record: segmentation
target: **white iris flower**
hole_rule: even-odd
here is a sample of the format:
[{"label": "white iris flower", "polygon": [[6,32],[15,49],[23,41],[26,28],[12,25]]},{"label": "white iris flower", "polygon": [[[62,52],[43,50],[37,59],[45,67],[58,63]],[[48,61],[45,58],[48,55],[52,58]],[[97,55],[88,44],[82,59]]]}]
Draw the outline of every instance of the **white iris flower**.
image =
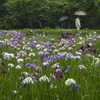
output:
[{"label": "white iris flower", "polygon": [[33,84],[34,82],[31,77],[27,77],[21,82],[24,84],[29,83]]},{"label": "white iris flower", "polygon": [[68,78],[65,82],[65,84],[70,86],[72,84],[76,84],[76,81],[75,80],[71,78],[71,79]]},{"label": "white iris flower", "polygon": [[46,79],[49,83],[49,78],[45,75],[41,77],[40,76],[39,81],[44,81],[45,83]]}]

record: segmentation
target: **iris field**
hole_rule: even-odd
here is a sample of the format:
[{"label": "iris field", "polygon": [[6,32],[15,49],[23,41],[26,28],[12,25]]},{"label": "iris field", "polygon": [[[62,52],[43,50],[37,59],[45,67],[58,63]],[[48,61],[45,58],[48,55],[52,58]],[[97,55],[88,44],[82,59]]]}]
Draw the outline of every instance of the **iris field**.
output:
[{"label": "iris field", "polygon": [[100,84],[100,77],[99,79],[100,73],[100,67],[99,69],[100,61],[100,53],[99,55],[100,49],[100,36],[98,32],[94,31],[85,30],[81,31],[77,31],[77,33],[73,31],[73,35],[71,34],[67,34],[66,30],[59,35],[60,34],[50,34],[49,31],[45,32],[41,32],[41,33],[36,30],[30,30],[30,31],[26,33],[15,31],[9,31],[1,30],[0,33],[0,100],[99,100],[100,96],[100,88],[99,90]]}]

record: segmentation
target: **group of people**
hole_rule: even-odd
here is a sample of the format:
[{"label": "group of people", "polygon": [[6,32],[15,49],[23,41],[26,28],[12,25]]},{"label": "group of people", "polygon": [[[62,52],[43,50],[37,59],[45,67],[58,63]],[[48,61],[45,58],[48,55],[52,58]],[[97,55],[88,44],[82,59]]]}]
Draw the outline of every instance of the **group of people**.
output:
[{"label": "group of people", "polygon": [[[79,15],[75,20],[75,26],[77,30],[80,30],[81,26],[80,19]],[[61,24],[60,29],[65,29],[66,28],[66,24],[65,20],[60,22],[62,23]]]}]

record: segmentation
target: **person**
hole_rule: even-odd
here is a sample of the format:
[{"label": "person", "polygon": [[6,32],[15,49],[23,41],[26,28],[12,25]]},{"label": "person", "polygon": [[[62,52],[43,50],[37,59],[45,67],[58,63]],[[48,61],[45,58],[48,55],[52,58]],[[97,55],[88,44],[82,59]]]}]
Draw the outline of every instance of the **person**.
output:
[{"label": "person", "polygon": [[81,26],[80,19],[79,15],[75,20],[75,25],[78,30],[80,30]]},{"label": "person", "polygon": [[61,29],[65,29],[66,28],[66,24],[65,20],[63,21],[61,21],[61,26],[60,27]]}]

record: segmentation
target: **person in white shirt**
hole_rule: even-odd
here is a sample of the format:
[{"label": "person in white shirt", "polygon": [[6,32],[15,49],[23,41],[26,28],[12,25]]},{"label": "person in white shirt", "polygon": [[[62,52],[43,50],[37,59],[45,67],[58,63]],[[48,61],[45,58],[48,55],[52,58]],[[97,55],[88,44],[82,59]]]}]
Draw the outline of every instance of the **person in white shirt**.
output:
[{"label": "person in white shirt", "polygon": [[80,17],[77,17],[75,20],[75,25],[78,30],[80,30],[81,26],[80,19]]}]

